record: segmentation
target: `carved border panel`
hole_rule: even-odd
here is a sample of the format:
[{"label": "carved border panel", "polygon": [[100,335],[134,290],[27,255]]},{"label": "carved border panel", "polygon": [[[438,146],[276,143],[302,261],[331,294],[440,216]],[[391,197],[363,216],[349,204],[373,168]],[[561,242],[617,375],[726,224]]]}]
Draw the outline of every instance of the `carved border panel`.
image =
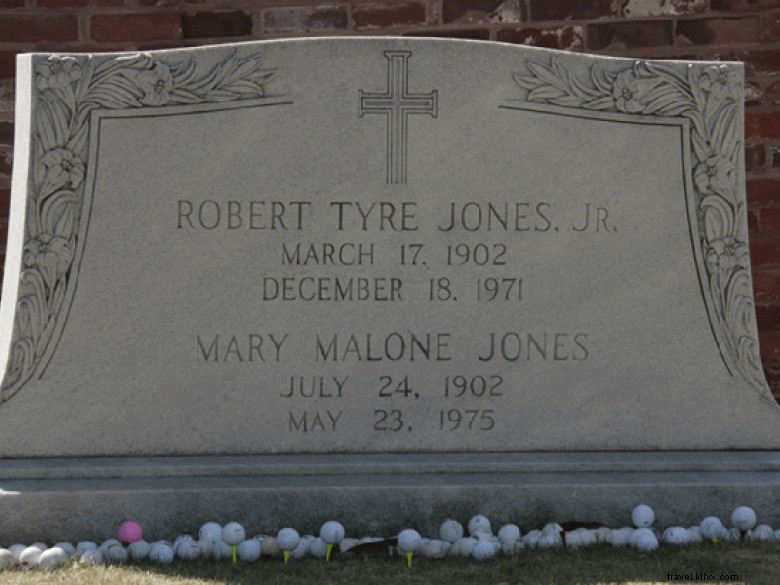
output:
[{"label": "carved border panel", "polygon": [[742,185],[742,76],[732,65],[700,66],[688,64],[686,76],[669,66],[638,61],[629,69],[614,73],[601,64],[591,65],[589,77],[578,78],[553,59],[547,64],[530,61],[526,63],[526,71],[513,74],[514,80],[524,91],[524,101],[595,111],[684,118],[690,121],[690,180],[694,188],[695,217],[690,217],[692,233],[698,234],[702,261],[697,261],[711,323],[724,361],[732,375],[739,375],[764,396],[769,393],[761,367],[750,268],[745,201]]},{"label": "carved border panel", "polygon": [[275,70],[263,66],[262,53],[245,56],[234,53],[205,72],[200,71],[195,56],[180,62],[157,59],[143,53],[121,58],[97,55],[50,57],[37,63],[34,70],[34,124],[24,243],[23,259],[13,336],[5,383],[0,392],[0,403],[9,400],[33,377],[42,375],[60,335],[69,310],[68,298],[72,298],[77,279],[76,259],[80,257],[84,242],[78,227],[85,219],[85,189],[93,113],[100,110],[118,110],[240,101],[266,97],[266,86],[274,78]]}]

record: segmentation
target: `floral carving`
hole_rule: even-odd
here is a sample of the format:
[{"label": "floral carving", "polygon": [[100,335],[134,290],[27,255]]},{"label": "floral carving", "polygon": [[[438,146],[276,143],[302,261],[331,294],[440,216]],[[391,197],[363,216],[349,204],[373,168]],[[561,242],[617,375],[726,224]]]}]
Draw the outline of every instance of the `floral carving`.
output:
[{"label": "floral carving", "polygon": [[60,57],[54,56],[46,61],[40,62],[36,68],[36,84],[39,91],[44,91],[48,89],[58,89],[62,90],[70,88],[72,83],[78,81],[81,77],[81,68],[74,57]]},{"label": "floral carving", "polygon": [[723,359],[732,374],[739,374],[765,397],[768,391],[760,365],[750,270],[744,197],[738,190],[738,174],[742,145],[740,131],[742,78],[731,65],[701,66],[688,65],[684,73],[672,66],[638,61],[630,68],[616,72],[601,64],[593,65],[588,76],[576,77],[554,60],[549,65],[528,61],[526,72],[516,73],[513,78],[524,92],[524,100],[589,110],[621,112],[633,114],[682,117],[690,121],[691,169],[697,213],[693,233],[699,233],[703,265],[700,269],[710,310],[710,318],[717,335]]},{"label": "floral carving", "polygon": [[75,288],[74,261],[84,243],[78,239],[87,168],[91,113],[99,109],[120,109],[234,101],[265,97],[267,84],[273,79],[274,70],[263,67],[260,53],[243,57],[235,53],[205,72],[192,58],[178,63],[157,60],[147,53],[125,57],[95,56],[52,56],[35,64],[35,117],[31,181],[16,320],[10,358],[4,385],[0,391],[0,403],[12,398],[25,383],[44,368],[67,315],[65,299]]},{"label": "floral carving", "polygon": [[161,63],[157,63],[152,70],[142,71],[138,73],[137,78],[138,83],[144,94],[140,101],[145,105],[157,106],[166,104],[172,99],[170,94],[173,90],[173,79],[169,68]]}]

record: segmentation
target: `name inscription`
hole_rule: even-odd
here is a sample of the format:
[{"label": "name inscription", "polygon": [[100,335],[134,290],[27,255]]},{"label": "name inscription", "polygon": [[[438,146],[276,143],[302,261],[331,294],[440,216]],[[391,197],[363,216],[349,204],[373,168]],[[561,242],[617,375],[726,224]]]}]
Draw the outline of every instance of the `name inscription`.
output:
[{"label": "name inscription", "polygon": [[[185,232],[243,232],[249,230],[272,234],[264,240],[271,268],[258,275],[255,298],[261,305],[326,303],[386,306],[433,304],[468,311],[480,307],[505,307],[521,315],[533,293],[517,254],[520,238],[570,233],[610,237],[619,232],[609,208],[589,201],[574,208],[558,206],[549,201],[449,202],[436,213],[425,211],[414,201],[314,201],[178,199],[174,217],[176,229]],[[506,369],[521,364],[582,364],[598,349],[588,332],[572,329],[512,330],[490,322],[466,338],[453,331],[423,329],[320,331],[281,330],[267,331],[200,331],[195,334],[193,357],[195,363],[284,370],[277,388],[263,389],[270,399],[290,404],[277,424],[279,433],[297,434],[346,432],[348,420],[380,436],[403,432],[490,433],[512,423],[502,418],[502,403],[523,390],[509,383]],[[351,407],[367,399],[376,405],[367,414]],[[423,365],[439,363],[446,373],[431,375]],[[349,374],[337,371],[340,364],[363,366]],[[347,241],[336,237],[340,232],[352,235]],[[385,365],[395,366],[388,375]],[[388,240],[387,232],[399,235]]]}]

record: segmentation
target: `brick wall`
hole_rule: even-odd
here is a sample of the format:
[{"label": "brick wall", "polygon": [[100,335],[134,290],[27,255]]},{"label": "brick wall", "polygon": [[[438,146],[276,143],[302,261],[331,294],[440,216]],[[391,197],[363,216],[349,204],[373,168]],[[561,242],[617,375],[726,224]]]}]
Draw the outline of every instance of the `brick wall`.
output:
[{"label": "brick wall", "polygon": [[14,56],[19,51],[96,51],[139,50],[297,36],[364,34],[434,36],[480,39],[623,56],[654,58],[742,60],[747,65],[745,154],[752,258],[762,356],[772,390],[780,398],[780,0],[319,0],[23,0],[0,0],[0,243],[6,241],[13,136]]}]

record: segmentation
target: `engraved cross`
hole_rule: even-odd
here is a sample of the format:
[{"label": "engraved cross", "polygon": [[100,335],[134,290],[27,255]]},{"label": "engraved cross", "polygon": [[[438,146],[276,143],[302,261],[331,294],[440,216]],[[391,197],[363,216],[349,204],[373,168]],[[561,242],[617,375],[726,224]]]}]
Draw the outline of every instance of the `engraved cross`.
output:
[{"label": "engraved cross", "polygon": [[434,90],[427,94],[410,94],[408,88],[408,59],[411,55],[411,51],[385,51],[384,55],[388,62],[388,76],[387,89],[382,93],[369,93],[359,90],[360,102],[359,118],[366,114],[385,114],[387,122],[387,182],[393,184],[406,184],[408,119],[410,114],[427,114],[436,119],[438,112],[438,91]]}]

